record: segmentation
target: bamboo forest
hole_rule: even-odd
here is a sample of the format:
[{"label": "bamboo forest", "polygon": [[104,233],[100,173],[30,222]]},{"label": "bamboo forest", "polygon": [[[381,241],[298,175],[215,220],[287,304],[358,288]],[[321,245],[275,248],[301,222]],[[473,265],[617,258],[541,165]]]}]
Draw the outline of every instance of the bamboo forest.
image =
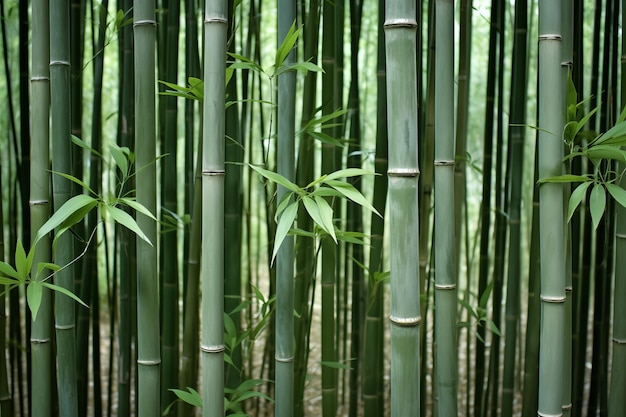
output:
[{"label": "bamboo forest", "polygon": [[0,417],[223,416],[279,417],[626,416],[626,45],[625,0],[0,0],[0,132],[0,404]]}]

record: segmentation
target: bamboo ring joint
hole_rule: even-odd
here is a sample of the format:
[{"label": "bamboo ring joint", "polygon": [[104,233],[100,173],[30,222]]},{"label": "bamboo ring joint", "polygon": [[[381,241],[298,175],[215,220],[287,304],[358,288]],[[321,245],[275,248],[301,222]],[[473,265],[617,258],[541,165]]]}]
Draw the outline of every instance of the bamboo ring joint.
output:
[{"label": "bamboo ring joint", "polygon": [[612,338],[612,341],[617,344],[626,344],[626,339]]},{"label": "bamboo ring joint", "polygon": [[416,20],[414,19],[400,18],[397,18],[393,19],[389,19],[384,22],[384,27],[385,29],[392,28],[399,28],[403,27],[410,28],[417,28],[418,25]]},{"label": "bamboo ring joint", "polygon": [[30,82],[35,82],[48,81],[50,80],[49,77],[41,76],[32,76],[30,80],[32,81]]},{"label": "bamboo ring joint", "polygon": [[275,360],[278,362],[285,363],[289,363],[294,362],[294,357],[283,358],[276,356],[275,355]]},{"label": "bamboo ring joint", "polygon": [[562,413],[558,414],[547,414],[539,412],[537,412],[538,417],[562,417],[563,415]]},{"label": "bamboo ring joint", "polygon": [[225,24],[227,23],[227,19],[225,17],[221,16],[208,16],[206,17],[205,18],[204,23],[221,23]]},{"label": "bamboo ring joint", "polygon": [[419,170],[414,168],[393,168],[395,169],[390,169],[387,171],[387,175],[391,177],[417,177],[419,174]]},{"label": "bamboo ring joint", "polygon": [[70,63],[69,61],[59,60],[51,60],[49,65],[52,66],[63,66],[70,67]]},{"label": "bamboo ring joint", "polygon": [[559,34],[544,34],[538,36],[539,41],[554,40],[560,41],[562,40],[562,36]]},{"label": "bamboo ring joint", "polygon": [[420,316],[414,317],[398,317],[391,315],[390,316],[390,320],[392,324],[397,324],[395,325],[406,327],[419,325],[421,322],[421,318]]},{"label": "bamboo ring joint", "polygon": [[626,234],[622,233],[616,233],[616,237],[622,239],[626,238]]},{"label": "bamboo ring joint", "polygon": [[447,290],[451,290],[456,289],[457,285],[453,283],[454,284],[435,284],[435,289]]},{"label": "bamboo ring joint", "polygon": [[45,205],[49,204],[49,200],[29,200],[29,205],[32,206],[41,205]]},{"label": "bamboo ring joint", "polygon": [[202,170],[202,175],[215,176],[225,175],[225,170],[219,170],[215,169],[213,170]]},{"label": "bamboo ring joint", "polygon": [[572,409],[572,403],[568,403],[570,404],[564,405],[562,406],[562,410],[564,411],[568,411]]},{"label": "bamboo ring joint", "polygon": [[70,330],[75,328],[76,327],[72,324],[68,324],[70,325],[55,325],[55,329],[58,330]]},{"label": "bamboo ring joint", "polygon": [[49,343],[50,341],[50,339],[48,338],[43,339],[31,338],[30,341],[31,343],[36,344],[40,344]]},{"label": "bamboo ring joint", "polygon": [[148,366],[153,366],[161,364],[161,360],[159,359],[155,360],[137,360],[137,364],[139,365]]},{"label": "bamboo ring joint", "polygon": [[434,163],[435,166],[453,166],[455,165],[455,161],[453,160],[435,160]]},{"label": "bamboo ring joint", "polygon": [[201,345],[201,351],[207,353],[220,353],[225,351],[225,349],[224,345],[219,345],[209,346]]},{"label": "bamboo ring joint", "polygon": [[140,26],[144,26],[149,25],[156,26],[156,22],[155,20],[145,19],[143,20],[137,20],[133,22],[133,27]]},{"label": "bamboo ring joint", "polygon": [[550,303],[562,303],[566,301],[566,297],[564,296],[542,296],[544,295],[540,296],[541,301],[547,302]]}]

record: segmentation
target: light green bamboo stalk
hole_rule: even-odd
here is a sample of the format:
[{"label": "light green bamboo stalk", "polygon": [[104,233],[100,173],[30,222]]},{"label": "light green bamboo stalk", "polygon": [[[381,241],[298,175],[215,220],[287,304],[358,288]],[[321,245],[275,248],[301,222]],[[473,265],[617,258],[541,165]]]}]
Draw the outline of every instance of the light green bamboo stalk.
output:
[{"label": "light green bamboo stalk", "polygon": [[[155,39],[156,28],[154,0],[137,0],[134,4],[135,111],[136,157],[136,200],[154,214],[156,211],[156,176],[155,157],[156,143],[155,120]],[[160,362],[159,293],[156,248],[137,238],[137,294],[138,350],[138,415],[142,417],[155,416],[160,413]],[[156,225],[147,216],[138,215],[137,222],[139,226],[153,244],[157,244]]]},{"label": "light green bamboo stalk", "polygon": [[[539,367],[539,397],[538,412],[542,415],[560,415],[562,411],[562,398],[561,391],[553,387],[561,387],[563,383],[563,356],[565,340],[564,328],[565,324],[565,269],[563,202],[563,185],[558,183],[545,183],[539,187],[540,217],[541,267],[541,300],[542,304]],[[538,122],[539,130],[538,136],[539,178],[561,175],[562,169],[563,145],[561,139],[561,134],[563,127],[564,101],[561,92],[561,3],[539,2],[539,118]]]},{"label": "light green bamboo stalk", "polygon": [[[287,237],[282,244],[276,258],[276,314],[275,355],[276,391],[275,416],[280,417],[292,417],[294,410],[294,391],[293,387],[294,375],[294,301],[293,297],[294,287],[293,283],[294,275],[294,246],[293,237]],[[294,158],[295,157],[295,74],[292,70],[278,75],[277,120],[277,172],[284,177],[291,181],[295,178]],[[280,0],[278,8],[278,33],[277,44],[281,45],[294,23],[296,16],[296,3],[292,0]],[[285,60],[286,66],[295,61],[295,51],[291,50]],[[277,192],[278,202],[282,199],[287,190],[279,186]]]},{"label": "light green bamboo stalk", "polygon": [[[48,1],[36,0],[32,2],[32,65],[31,88],[31,152],[30,170],[31,180],[29,201],[30,207],[31,236],[35,236],[38,230],[49,217],[49,185],[50,179],[48,171],[49,165],[49,107],[50,103],[49,54],[49,8]],[[41,302],[38,314],[32,324],[30,343],[31,347],[31,384],[30,389],[34,394],[29,409],[33,417],[49,416],[52,405],[51,381],[53,360],[51,343],[52,329],[52,308],[50,292],[44,288]],[[44,237],[38,243],[33,262],[34,267],[31,273],[33,277],[37,277],[37,263],[50,261],[50,243],[48,237]]]},{"label": "light green bamboo stalk", "polygon": [[390,314],[391,328],[391,416],[419,416],[420,402],[420,316],[418,253],[418,178],[419,174],[417,148],[418,134],[417,115],[416,33],[417,23],[415,19],[415,2],[390,1],[386,5],[385,21],[388,107],[389,121],[388,125],[389,147],[389,196],[391,296]]},{"label": "light green bamboo stalk", "polygon": [[[70,92],[69,20],[69,1],[59,0],[50,4],[50,68],[52,167],[53,171],[64,173],[72,173],[70,130]],[[74,301],[58,292],[55,296],[55,308],[58,374],[58,383],[61,388],[58,392],[60,414],[69,417],[78,416],[77,400],[75,337],[75,310]],[[74,290],[74,268],[71,264],[74,257],[73,238],[68,232],[57,239],[53,256],[54,262],[58,265],[70,265],[55,275],[55,283],[73,293]],[[71,197],[72,183],[59,175],[53,175],[53,203],[55,212]]]},{"label": "light green bamboo stalk", "polygon": [[220,417],[224,415],[224,326],[223,322],[224,306],[224,206],[225,105],[225,71],[227,32],[227,2],[223,0],[206,0],[205,5],[204,30],[204,81],[202,171],[202,235],[201,278],[201,291],[203,295],[201,303],[201,354],[203,417]]},{"label": "light green bamboo stalk", "polygon": [[514,35],[510,110],[510,122],[509,133],[511,146],[510,153],[510,167],[511,171],[509,213],[509,259],[507,283],[505,322],[505,345],[502,396],[502,416],[512,416],[515,376],[517,339],[519,318],[520,300],[521,246],[521,212],[524,151],[524,129],[526,104],[527,68],[527,5],[526,0],[516,0],[515,7]]},{"label": "light green bamboo stalk", "polygon": [[437,0],[435,6],[436,17],[435,21],[437,45],[435,63],[435,148],[434,169],[435,189],[435,202],[434,234],[436,237],[434,251],[435,275],[435,338],[437,345],[436,360],[435,364],[438,401],[437,408],[440,416],[457,416],[457,383],[458,363],[456,337],[457,332],[456,321],[457,302],[456,279],[455,241],[454,222],[449,222],[454,216],[454,47],[454,4],[452,0]]}]

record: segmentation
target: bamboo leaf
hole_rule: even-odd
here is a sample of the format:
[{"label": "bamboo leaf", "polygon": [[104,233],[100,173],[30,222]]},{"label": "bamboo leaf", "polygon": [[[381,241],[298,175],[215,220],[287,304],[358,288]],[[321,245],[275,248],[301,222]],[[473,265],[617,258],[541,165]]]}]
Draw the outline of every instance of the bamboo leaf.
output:
[{"label": "bamboo leaf", "polygon": [[136,211],[145,215],[151,219],[157,222],[157,219],[145,206],[140,203],[138,203],[135,199],[131,198],[122,197],[117,200],[117,202],[121,203],[128,206]]},{"label": "bamboo leaf", "polygon": [[279,249],[292,226],[297,214],[298,204],[297,202],[294,202],[286,208],[283,212],[277,225],[275,239],[274,248],[272,256],[272,263],[273,263]]},{"label": "bamboo leaf", "polygon": [[59,271],[61,268],[57,265],[53,263],[45,262],[42,262],[38,263],[37,271],[37,275],[35,276],[39,277],[44,269],[47,269],[54,272]]},{"label": "bamboo leaf", "polygon": [[91,187],[81,180],[71,175],[62,172],[50,171],[55,174],[63,177],[77,184],[88,191],[95,196],[97,196],[97,194]]},{"label": "bamboo leaf", "polygon": [[592,147],[590,147],[583,152],[585,155],[595,163],[601,159],[610,159],[615,160],[621,162],[626,162],[626,152],[622,150],[615,146],[609,145],[595,145]]},{"label": "bamboo leaf", "polygon": [[67,289],[63,287],[51,283],[45,282],[41,282],[41,285],[54,291],[58,292],[67,296],[71,298],[85,307],[89,308],[87,304],[82,301],[79,297]]},{"label": "bamboo leaf", "polygon": [[113,144],[109,145],[109,150],[116,164],[120,169],[124,177],[128,176],[128,161],[126,156],[120,148],[120,147],[113,143]]},{"label": "bamboo leaf", "polygon": [[12,267],[7,263],[3,261],[0,261],[0,276],[9,277],[18,280],[20,279],[18,272]]},{"label": "bamboo leaf", "polygon": [[335,180],[340,178],[344,178],[363,175],[379,175],[373,172],[358,168],[349,168],[336,171],[327,175],[325,181],[331,180]]},{"label": "bamboo leaf", "polygon": [[202,399],[199,393],[191,387],[187,387],[187,391],[176,389],[170,389],[178,398],[186,403],[199,408],[202,408]]},{"label": "bamboo leaf", "polygon": [[41,282],[35,281],[30,281],[27,287],[27,303],[31,312],[32,320],[35,321],[39,308],[41,304],[42,294],[43,289],[42,288]]},{"label": "bamboo leaf", "polygon": [[139,237],[150,245],[153,246],[149,239],[140,228],[136,222],[129,214],[122,210],[116,207],[108,205],[105,205],[101,208],[109,214],[114,221],[124,226],[133,232]]},{"label": "bamboo leaf", "polygon": [[589,181],[589,176],[579,175],[566,174],[566,175],[555,176],[551,177],[544,178],[537,181],[538,184],[549,183],[565,183],[580,182],[584,182]]},{"label": "bamboo leaf", "polygon": [[281,175],[276,173],[254,165],[249,165],[250,167],[262,176],[269,180],[274,182],[299,195],[302,191],[299,187]]},{"label": "bamboo leaf", "polygon": [[596,183],[591,191],[590,198],[590,203],[589,203],[592,220],[594,226],[594,230],[596,230],[604,213],[606,204],[606,197],[605,190],[602,184]]},{"label": "bamboo leaf", "polygon": [[72,142],[83,149],[84,149],[96,155],[101,158],[102,158],[102,154],[98,152],[92,148],[85,142],[81,139],[78,137],[74,135],[70,135],[71,139]]},{"label": "bamboo leaf", "polygon": [[299,35],[301,28],[295,29],[295,21],[288,31],[283,40],[281,44],[278,48],[276,53],[275,62],[275,71],[278,71],[287,57],[290,52],[294,47]]},{"label": "bamboo leaf", "polygon": [[334,180],[325,180],[326,184],[332,187],[342,194],[347,198],[351,200],[362,207],[376,214],[382,218],[380,214],[366,198],[352,185],[348,183],[340,181]]},{"label": "bamboo leaf", "polygon": [[35,245],[41,238],[49,233],[57,227],[61,227],[61,229],[57,235],[57,237],[65,230],[82,220],[86,214],[98,204],[98,201],[94,198],[85,194],[79,194],[66,201],[46,222],[38,231],[33,241]]},{"label": "bamboo leaf", "polygon": [[23,246],[21,240],[18,239],[16,246],[15,255],[15,259],[16,269],[20,278],[23,282],[29,274],[31,269],[32,263],[32,257],[29,263]]},{"label": "bamboo leaf", "polygon": [[605,184],[607,189],[614,200],[624,207],[626,207],[626,190],[619,186],[611,183],[606,183],[608,184]]},{"label": "bamboo leaf", "polygon": [[587,181],[589,182],[584,182],[577,186],[575,190],[571,193],[568,205],[568,222],[569,222],[573,214],[586,194],[587,190],[592,183],[591,181]]},{"label": "bamboo leaf", "polygon": [[334,228],[333,217],[333,212],[332,208],[329,204],[325,198],[314,196],[313,198],[319,209],[320,216],[323,224],[318,224],[324,230],[332,237],[334,242],[337,243],[337,239]]},{"label": "bamboo leaf", "polygon": [[350,370],[353,369],[349,366],[345,364],[339,362],[327,361],[320,361],[320,364],[323,366],[336,369]]},{"label": "bamboo leaf", "polygon": [[[8,277],[2,276],[0,276],[0,285],[8,286],[12,286],[18,284],[20,283],[16,280]],[[3,296],[6,290],[6,289],[1,293],[0,294]]]},{"label": "bamboo leaf", "polygon": [[594,141],[589,145],[590,147],[600,145],[613,138],[626,135],[626,122],[622,121],[623,122],[618,123],[608,130],[608,131],[601,135]]}]

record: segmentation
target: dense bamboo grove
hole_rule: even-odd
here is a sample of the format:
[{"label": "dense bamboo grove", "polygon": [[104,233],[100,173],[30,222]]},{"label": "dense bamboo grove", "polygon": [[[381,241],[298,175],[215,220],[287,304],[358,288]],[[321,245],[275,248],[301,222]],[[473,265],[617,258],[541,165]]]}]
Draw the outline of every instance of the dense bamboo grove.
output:
[{"label": "dense bamboo grove", "polygon": [[11,416],[242,416],[622,416],[626,411],[624,281],[626,94],[622,2],[614,0],[540,2],[483,0],[387,1],[200,0],[36,1],[0,0],[2,62],[1,132],[0,279],[0,414]]}]

